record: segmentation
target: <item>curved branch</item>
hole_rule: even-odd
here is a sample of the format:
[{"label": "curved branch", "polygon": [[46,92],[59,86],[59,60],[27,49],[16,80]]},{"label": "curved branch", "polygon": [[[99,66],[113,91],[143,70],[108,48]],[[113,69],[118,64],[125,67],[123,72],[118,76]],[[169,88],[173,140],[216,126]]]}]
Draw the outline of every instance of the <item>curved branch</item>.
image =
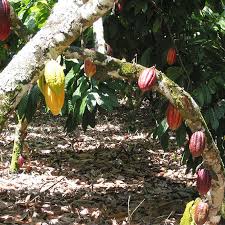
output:
[{"label": "curved branch", "polygon": [[[157,70],[157,83],[153,90],[159,92],[164,96],[174,105],[178,108],[184,120],[191,130],[194,132],[198,130],[203,130],[206,135],[207,141],[205,149],[202,155],[205,166],[213,172],[212,183],[212,187],[210,193],[207,197],[208,198],[210,207],[209,220],[206,224],[218,224],[220,220],[220,209],[224,196],[225,175],[223,162],[222,162],[219,151],[215,143],[204,119],[202,115],[199,107],[192,97],[181,87],[167,77],[162,72]],[[97,65],[97,74],[96,79],[118,78],[126,80],[137,80],[140,72],[146,67],[136,64],[132,64],[88,49],[81,49],[74,47],[70,47],[64,54],[66,58],[75,58],[84,60],[86,58],[91,58],[93,62]]]},{"label": "curved branch", "polygon": [[0,132],[3,127],[3,125],[7,118],[7,114],[14,110],[21,99],[23,95],[38,78],[39,73],[43,70],[45,62],[50,58],[56,58],[60,54],[75,40],[80,36],[80,31],[83,31],[90,26],[99,18],[103,16],[113,5],[113,1],[109,0],[90,0],[84,5],[82,1],[72,0],[59,0],[56,4],[45,26],[33,37],[11,61],[8,65],[2,72],[0,76]]}]

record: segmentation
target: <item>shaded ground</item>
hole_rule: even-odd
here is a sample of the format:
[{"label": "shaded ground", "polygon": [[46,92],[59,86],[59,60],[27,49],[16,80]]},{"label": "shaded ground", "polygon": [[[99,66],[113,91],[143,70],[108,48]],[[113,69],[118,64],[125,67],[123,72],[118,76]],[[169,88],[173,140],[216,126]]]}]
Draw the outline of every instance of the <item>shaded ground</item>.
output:
[{"label": "shaded ground", "polygon": [[[85,133],[81,131],[77,131],[72,134],[66,135],[63,131],[63,120],[59,118],[54,118],[40,112],[29,128],[27,139],[31,157],[31,168],[26,164],[19,175],[8,174],[8,169],[12,145],[14,125],[10,125],[1,138],[0,143],[1,154],[0,187],[0,224],[64,224],[104,224],[121,225],[130,224],[135,225],[140,224],[147,225],[165,224],[169,225],[178,224],[186,202],[197,196],[193,184],[194,179],[191,174],[185,175],[185,167],[180,165],[180,157],[181,149],[177,149],[172,142],[169,152],[164,153],[157,141],[151,139],[151,134],[154,124],[149,117],[149,112],[145,109],[141,109],[134,124],[129,123],[129,114],[124,109],[107,116],[99,115],[98,124],[94,129],[90,129]],[[132,133],[128,131],[135,125],[138,131]],[[25,171],[31,169],[30,173]]]}]

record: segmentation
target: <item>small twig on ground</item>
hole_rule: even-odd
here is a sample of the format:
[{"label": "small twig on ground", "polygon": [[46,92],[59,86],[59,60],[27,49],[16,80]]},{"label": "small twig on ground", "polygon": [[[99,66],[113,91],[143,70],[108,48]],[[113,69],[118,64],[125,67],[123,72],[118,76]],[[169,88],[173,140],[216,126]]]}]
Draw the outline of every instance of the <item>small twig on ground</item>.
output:
[{"label": "small twig on ground", "polygon": [[164,225],[168,224],[167,223],[167,221],[174,212],[175,211],[171,211],[171,212],[167,217],[164,223]]},{"label": "small twig on ground", "polygon": [[128,224],[130,224],[132,219],[132,217],[136,210],[142,205],[145,200],[144,198],[137,206],[136,206],[134,210],[130,213],[130,198],[131,198],[129,194],[128,201]]},{"label": "small twig on ground", "polygon": [[41,193],[42,193],[50,189],[60,182],[64,179],[66,178],[64,176],[59,179],[53,184],[49,187],[45,189],[42,190],[42,189],[45,185],[49,183],[49,182],[46,183],[42,185],[39,191]]}]

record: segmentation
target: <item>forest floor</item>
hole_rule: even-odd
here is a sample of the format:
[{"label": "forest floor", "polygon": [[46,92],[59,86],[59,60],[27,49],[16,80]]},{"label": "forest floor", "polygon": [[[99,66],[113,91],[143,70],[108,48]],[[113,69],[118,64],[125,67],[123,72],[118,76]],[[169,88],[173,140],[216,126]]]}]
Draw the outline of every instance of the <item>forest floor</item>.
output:
[{"label": "forest floor", "polygon": [[90,128],[84,133],[80,128],[71,134],[66,134],[63,127],[65,120],[59,117],[52,117],[48,114],[38,112],[35,118],[29,127],[26,141],[30,154],[31,165],[27,162],[18,174],[10,174],[8,169],[12,150],[15,125],[12,120],[4,131],[0,141],[1,158],[0,171],[0,224],[71,225],[69,224],[102,225],[174,225],[178,224],[186,203],[197,196],[194,184],[195,177],[190,173],[185,175],[185,167],[180,162],[182,150],[177,147],[173,137],[168,151],[164,152],[157,140],[150,138],[155,126],[148,109],[143,108],[138,111],[135,121],[131,122],[128,110],[123,108],[107,115],[98,115],[97,124],[94,129]]}]

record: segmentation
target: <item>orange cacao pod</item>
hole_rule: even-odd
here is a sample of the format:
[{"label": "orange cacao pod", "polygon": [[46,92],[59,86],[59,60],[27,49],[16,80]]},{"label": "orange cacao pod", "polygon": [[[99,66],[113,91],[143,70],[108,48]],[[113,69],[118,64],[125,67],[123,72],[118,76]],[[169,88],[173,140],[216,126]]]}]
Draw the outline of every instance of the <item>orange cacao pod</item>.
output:
[{"label": "orange cacao pod", "polygon": [[182,117],[178,109],[175,107],[170,103],[169,104],[167,108],[166,114],[167,120],[168,125],[171,130],[175,130],[179,128],[182,123]]},{"label": "orange cacao pod", "polygon": [[173,65],[175,63],[176,59],[176,50],[174,48],[170,48],[168,51],[167,56],[167,61],[168,65]]},{"label": "orange cacao pod", "polygon": [[84,64],[84,70],[85,74],[89,77],[92,77],[96,72],[96,65],[89,59],[85,59]]},{"label": "orange cacao pod", "polygon": [[154,85],[155,84],[157,79],[156,74],[155,67],[150,67],[152,68],[147,68],[142,71],[140,75],[138,80],[138,84],[139,88],[143,91],[147,91],[151,89]]},{"label": "orange cacao pod", "polygon": [[209,207],[208,204],[201,201],[195,206],[194,213],[194,220],[196,224],[197,225],[203,225],[207,220],[208,215],[209,211]]},{"label": "orange cacao pod", "polygon": [[10,8],[9,4],[7,0],[0,0],[0,40],[3,41],[7,39],[10,33]]},{"label": "orange cacao pod", "polygon": [[205,146],[205,133],[201,131],[196,131],[198,132],[193,133],[190,139],[189,146],[190,151],[193,157],[198,157],[203,153]]},{"label": "orange cacao pod", "polygon": [[211,178],[210,171],[206,169],[199,169],[197,172],[197,181],[196,183],[198,192],[202,195],[204,195],[210,190],[211,186]]}]

